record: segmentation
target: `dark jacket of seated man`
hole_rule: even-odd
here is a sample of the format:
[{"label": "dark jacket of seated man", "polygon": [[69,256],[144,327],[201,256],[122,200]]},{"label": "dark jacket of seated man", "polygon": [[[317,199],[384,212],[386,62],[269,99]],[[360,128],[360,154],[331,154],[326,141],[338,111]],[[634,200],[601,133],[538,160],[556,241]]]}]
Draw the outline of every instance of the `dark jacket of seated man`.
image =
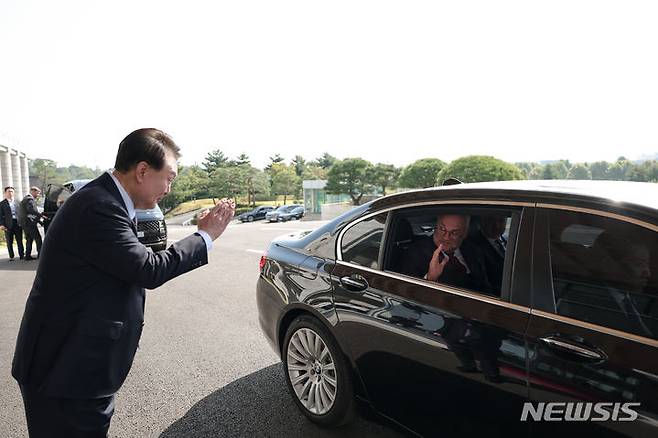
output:
[{"label": "dark jacket of seated man", "polygon": [[[402,256],[402,260],[397,272],[414,277],[424,278],[457,287],[495,295],[494,289],[491,285],[487,275],[484,261],[476,245],[464,238],[468,229],[469,217],[461,215],[442,215],[437,218],[437,223],[432,237],[424,238],[413,243]],[[429,272],[433,256],[439,245],[449,258],[441,273],[436,280],[427,276]]]}]

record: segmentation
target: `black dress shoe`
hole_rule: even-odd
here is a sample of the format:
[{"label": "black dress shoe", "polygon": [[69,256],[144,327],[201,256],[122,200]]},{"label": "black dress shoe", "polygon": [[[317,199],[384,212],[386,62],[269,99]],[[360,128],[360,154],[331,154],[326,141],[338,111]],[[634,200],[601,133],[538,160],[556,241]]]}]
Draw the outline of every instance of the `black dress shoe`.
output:
[{"label": "black dress shoe", "polygon": [[26,261],[37,260],[34,257],[30,256],[25,256],[24,259]]},{"label": "black dress shoe", "polygon": [[10,256],[9,261],[14,261],[15,259],[15,257],[11,257]]}]

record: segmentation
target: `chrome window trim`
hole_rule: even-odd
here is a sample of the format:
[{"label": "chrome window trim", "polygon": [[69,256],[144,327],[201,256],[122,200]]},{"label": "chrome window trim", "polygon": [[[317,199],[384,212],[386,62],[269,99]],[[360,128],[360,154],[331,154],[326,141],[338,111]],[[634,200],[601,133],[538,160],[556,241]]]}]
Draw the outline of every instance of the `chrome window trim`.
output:
[{"label": "chrome window trim", "polygon": [[595,209],[563,205],[557,204],[537,203],[536,208],[543,208],[570,211],[595,215],[614,219],[634,224],[651,230],[658,233],[658,226],[647,222],[636,219],[616,213],[607,212]]},{"label": "chrome window trim", "polygon": [[582,321],[568,317],[533,309],[530,312],[532,316],[536,316],[571,325],[581,328],[586,329],[640,343],[656,348],[658,345],[658,340],[656,340],[610,328]]},{"label": "chrome window trim", "polygon": [[[383,271],[365,267],[352,263],[340,260],[336,260],[336,264],[366,271],[371,273],[388,277],[394,279],[404,281],[425,287],[429,287],[438,291],[476,300],[482,302],[523,312],[524,313],[531,314],[531,309],[526,307],[492,298],[486,296],[481,294],[464,289],[438,283],[427,281],[429,280],[418,279],[401,274],[394,273],[389,271]],[[390,294],[398,297],[398,295]],[[391,293],[387,291],[385,293]]]}]

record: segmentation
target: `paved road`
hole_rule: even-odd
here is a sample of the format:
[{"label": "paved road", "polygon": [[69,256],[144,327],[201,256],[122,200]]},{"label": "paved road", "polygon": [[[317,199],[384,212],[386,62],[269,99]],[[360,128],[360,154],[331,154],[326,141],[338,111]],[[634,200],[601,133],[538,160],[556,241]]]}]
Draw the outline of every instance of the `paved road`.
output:
[{"label": "paved road", "polygon": [[[273,237],[292,231],[317,227],[321,222],[294,222],[266,224],[261,221],[249,224],[231,224],[210,253],[210,264],[176,279],[147,295],[145,326],[140,348],[128,378],[117,398],[115,414],[110,431],[112,437],[229,437],[284,436],[288,437],[399,436],[397,431],[361,418],[348,427],[336,430],[322,430],[306,420],[298,411],[286,389],[280,364],[259,329],[255,299],[255,286],[260,255]],[[16,336],[26,297],[34,277],[35,262],[9,262],[5,253],[0,253],[0,437],[26,437],[23,407],[18,389],[10,374],[10,364]],[[193,227],[171,226],[168,234],[173,241],[193,232]]]}]

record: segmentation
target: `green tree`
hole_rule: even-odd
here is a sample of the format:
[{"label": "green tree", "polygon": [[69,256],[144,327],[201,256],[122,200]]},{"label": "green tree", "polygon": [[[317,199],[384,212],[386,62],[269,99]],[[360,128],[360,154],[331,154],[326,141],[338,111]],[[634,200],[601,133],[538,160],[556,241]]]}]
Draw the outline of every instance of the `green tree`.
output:
[{"label": "green tree", "polygon": [[460,158],[453,161],[442,169],[436,183],[441,183],[448,178],[456,178],[465,183],[470,182],[496,181],[517,180],[525,179],[523,172],[513,164],[497,159],[491,156],[481,156],[473,155]]},{"label": "green tree", "polygon": [[242,166],[247,165],[245,166],[250,166],[250,160],[249,156],[245,153],[241,153],[235,161],[234,160],[235,165]]},{"label": "green tree", "polygon": [[246,194],[248,189],[245,184],[247,169],[243,166],[231,166],[229,167],[219,167],[213,171],[210,176],[209,189],[211,196],[220,198],[225,197],[237,198],[240,195]]},{"label": "green tree", "polygon": [[603,180],[607,179],[609,170],[609,163],[606,161],[598,161],[591,164],[590,168],[592,179],[597,180]]},{"label": "green tree", "polygon": [[528,178],[534,180],[539,180],[543,179],[543,175],[544,169],[542,165],[538,164],[536,166],[532,168],[528,175]]},{"label": "green tree", "polygon": [[285,161],[283,157],[278,153],[271,157],[269,157],[270,161],[270,163],[266,166],[265,171],[269,172],[272,168],[273,165],[282,163]]},{"label": "green tree", "polygon": [[68,166],[69,179],[93,179],[99,176],[103,172],[99,169],[92,169],[86,166],[81,166],[72,165]]},{"label": "green tree", "polygon": [[548,163],[543,166],[543,174],[542,179],[548,180],[557,179],[566,179],[568,173],[568,169],[566,165],[563,161],[558,161],[556,162]]},{"label": "green tree", "polygon": [[328,170],[318,166],[314,165],[307,165],[302,176],[302,180],[326,180],[328,176]]},{"label": "green tree", "polygon": [[245,182],[247,189],[247,203],[252,205],[254,208],[256,205],[256,196],[260,194],[268,194],[270,191],[270,186],[268,176],[261,170],[251,166],[242,166],[246,168],[246,170],[244,174]]},{"label": "green tree", "polygon": [[623,157],[619,157],[615,164],[618,165],[619,171],[619,180],[629,180],[630,176],[634,169],[634,164],[630,161]]},{"label": "green tree", "polygon": [[271,170],[270,168],[272,183],[272,192],[277,195],[284,195],[284,205],[286,204],[288,195],[289,196],[297,194],[300,179],[295,172],[294,168],[291,166],[287,166],[284,164],[279,162],[277,163],[272,163]]},{"label": "green tree", "polygon": [[578,180],[587,180],[591,179],[591,174],[590,170],[586,164],[581,163],[577,163],[570,168],[568,172],[567,179]]},{"label": "green tree", "polygon": [[54,161],[49,159],[38,158],[29,161],[30,169],[30,174],[38,178],[38,184],[44,194],[47,188],[48,184],[61,184],[67,181],[66,177],[59,176],[57,172],[57,166]]},{"label": "green tree", "polygon": [[204,169],[209,176],[218,168],[227,166],[229,163],[229,159],[220,149],[216,149],[208,153],[202,165]]},{"label": "green tree", "polygon": [[316,159],[313,163],[315,165],[321,168],[329,170],[333,164],[337,161],[337,159],[328,153],[326,151],[322,156]]},{"label": "green tree", "polygon": [[395,167],[395,165],[378,163],[377,164],[368,168],[367,177],[370,183],[377,188],[381,189],[382,195],[386,196],[386,188],[391,188],[395,187],[401,172],[401,169]]},{"label": "green tree", "polygon": [[304,158],[300,155],[296,155],[291,164],[294,167],[296,175],[300,178],[302,176],[306,167],[306,162]]},{"label": "green tree", "polygon": [[425,188],[435,186],[439,174],[446,165],[446,163],[438,159],[432,158],[424,158],[413,162],[402,170],[398,182],[399,186],[409,188]]},{"label": "green tree", "polygon": [[538,164],[539,163],[529,162],[518,162],[513,164],[518,167],[524,174],[527,180],[529,178],[532,171]]},{"label": "green tree", "polygon": [[347,158],[343,160],[336,161],[330,169],[327,176],[328,180],[325,189],[328,193],[343,194],[349,194],[354,205],[359,205],[362,196],[371,188],[368,179],[368,170],[372,165],[366,160],[359,158]]},{"label": "green tree", "polygon": [[606,179],[612,180],[623,181],[629,179],[633,171],[634,167],[633,163],[627,160],[623,157],[619,157],[619,158],[616,162],[609,166],[606,176]]},{"label": "green tree", "polygon": [[654,160],[647,160],[635,166],[629,177],[629,179],[633,181],[646,182],[658,182],[658,161]]}]

